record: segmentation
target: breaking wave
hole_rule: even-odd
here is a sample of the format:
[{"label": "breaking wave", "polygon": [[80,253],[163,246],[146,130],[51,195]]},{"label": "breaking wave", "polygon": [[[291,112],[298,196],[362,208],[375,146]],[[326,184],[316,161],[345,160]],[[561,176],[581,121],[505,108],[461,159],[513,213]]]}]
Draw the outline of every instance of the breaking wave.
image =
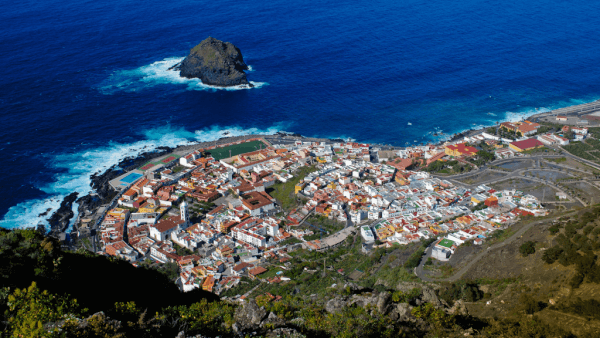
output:
[{"label": "breaking wave", "polygon": [[[227,127],[214,126],[193,132],[180,128],[176,128],[169,125],[146,131],[142,140],[131,143],[120,143],[112,142],[105,146],[69,154],[63,154],[50,158],[49,163],[50,168],[64,173],[55,175],[54,181],[39,188],[48,195],[44,198],[25,201],[11,207],[0,222],[0,228],[20,228],[37,227],[40,223],[49,230],[48,218],[59,208],[64,197],[73,192],[78,192],[80,197],[86,195],[91,192],[91,175],[103,172],[119,163],[124,158],[137,156],[143,153],[152,151],[162,146],[174,147],[200,142],[213,141],[226,136],[240,136],[254,134],[274,134],[286,126],[282,124],[265,129],[253,128],[244,128],[235,126]],[[73,203],[73,209],[74,215],[73,220],[77,218],[77,203]],[[72,223],[67,230],[71,230]]]},{"label": "breaking wave", "polygon": [[[220,87],[203,84],[200,79],[191,79],[180,77],[178,72],[168,69],[185,59],[182,57],[171,57],[154,63],[131,70],[120,70],[115,72],[99,85],[100,92],[107,95],[110,95],[120,91],[131,92],[135,92],[140,91],[146,88],[164,84],[173,84],[186,85],[188,90],[194,90],[215,91],[219,90],[232,91],[260,88],[269,84],[265,82],[259,82],[249,81],[254,87],[243,85],[228,87]],[[254,70],[249,65],[250,71]]]}]

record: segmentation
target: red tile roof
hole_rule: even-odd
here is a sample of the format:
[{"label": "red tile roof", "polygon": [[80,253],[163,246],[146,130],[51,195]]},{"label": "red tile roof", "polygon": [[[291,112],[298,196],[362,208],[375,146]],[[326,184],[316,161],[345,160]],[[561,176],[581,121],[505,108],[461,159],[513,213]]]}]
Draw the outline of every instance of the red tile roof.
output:
[{"label": "red tile roof", "polygon": [[542,144],[539,140],[532,138],[526,140],[513,142],[510,144],[520,149],[525,150],[541,146],[543,146],[543,142]]}]

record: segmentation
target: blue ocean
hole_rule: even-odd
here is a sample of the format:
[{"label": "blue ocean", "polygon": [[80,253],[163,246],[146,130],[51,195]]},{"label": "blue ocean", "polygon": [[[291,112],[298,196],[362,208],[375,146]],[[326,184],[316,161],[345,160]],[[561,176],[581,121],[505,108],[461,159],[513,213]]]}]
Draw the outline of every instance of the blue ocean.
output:
[{"label": "blue ocean", "polygon": [[[532,112],[588,102],[600,98],[599,62],[600,58],[600,2],[548,0],[498,2],[487,0],[444,1],[438,0],[275,1],[261,2],[231,1],[85,1],[28,1],[0,3],[0,110],[4,132],[0,133],[2,172],[0,203],[0,226],[10,228],[36,225],[48,217],[40,214],[57,208],[65,195],[73,191],[86,195],[90,190],[90,175],[116,165],[121,158],[150,150],[161,145],[174,146],[198,140],[217,140],[226,129],[233,135],[284,130],[310,136],[351,138],[360,141],[400,145],[436,141],[435,133],[453,133],[523,116]],[[198,80],[182,79],[168,68],[186,56],[190,49],[208,36],[235,43],[252,69],[247,75],[256,88],[222,90],[205,86]]]}]

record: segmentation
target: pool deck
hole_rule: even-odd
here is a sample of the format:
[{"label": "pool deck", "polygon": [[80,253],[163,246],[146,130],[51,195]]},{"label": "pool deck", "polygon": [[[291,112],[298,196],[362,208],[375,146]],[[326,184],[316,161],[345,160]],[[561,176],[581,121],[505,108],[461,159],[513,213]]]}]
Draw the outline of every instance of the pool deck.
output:
[{"label": "pool deck", "polygon": [[134,182],[136,180],[129,182],[129,180],[125,181],[122,180],[132,173],[135,173],[141,175],[138,177],[142,177],[144,174],[144,172],[140,170],[136,169],[125,173],[110,181],[109,182],[109,183],[113,189],[119,191],[129,186],[129,184]]}]

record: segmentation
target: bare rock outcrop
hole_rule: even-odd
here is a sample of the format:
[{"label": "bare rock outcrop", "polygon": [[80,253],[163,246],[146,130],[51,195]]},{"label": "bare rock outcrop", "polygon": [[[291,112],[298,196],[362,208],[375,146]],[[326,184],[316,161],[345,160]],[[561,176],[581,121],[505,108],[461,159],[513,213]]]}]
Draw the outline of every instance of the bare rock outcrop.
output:
[{"label": "bare rock outcrop", "polygon": [[267,312],[263,307],[259,307],[253,298],[244,302],[244,304],[236,309],[234,317],[235,321],[235,324],[233,324],[233,330],[238,333],[253,331],[259,329],[260,325],[263,320],[267,316]]}]

